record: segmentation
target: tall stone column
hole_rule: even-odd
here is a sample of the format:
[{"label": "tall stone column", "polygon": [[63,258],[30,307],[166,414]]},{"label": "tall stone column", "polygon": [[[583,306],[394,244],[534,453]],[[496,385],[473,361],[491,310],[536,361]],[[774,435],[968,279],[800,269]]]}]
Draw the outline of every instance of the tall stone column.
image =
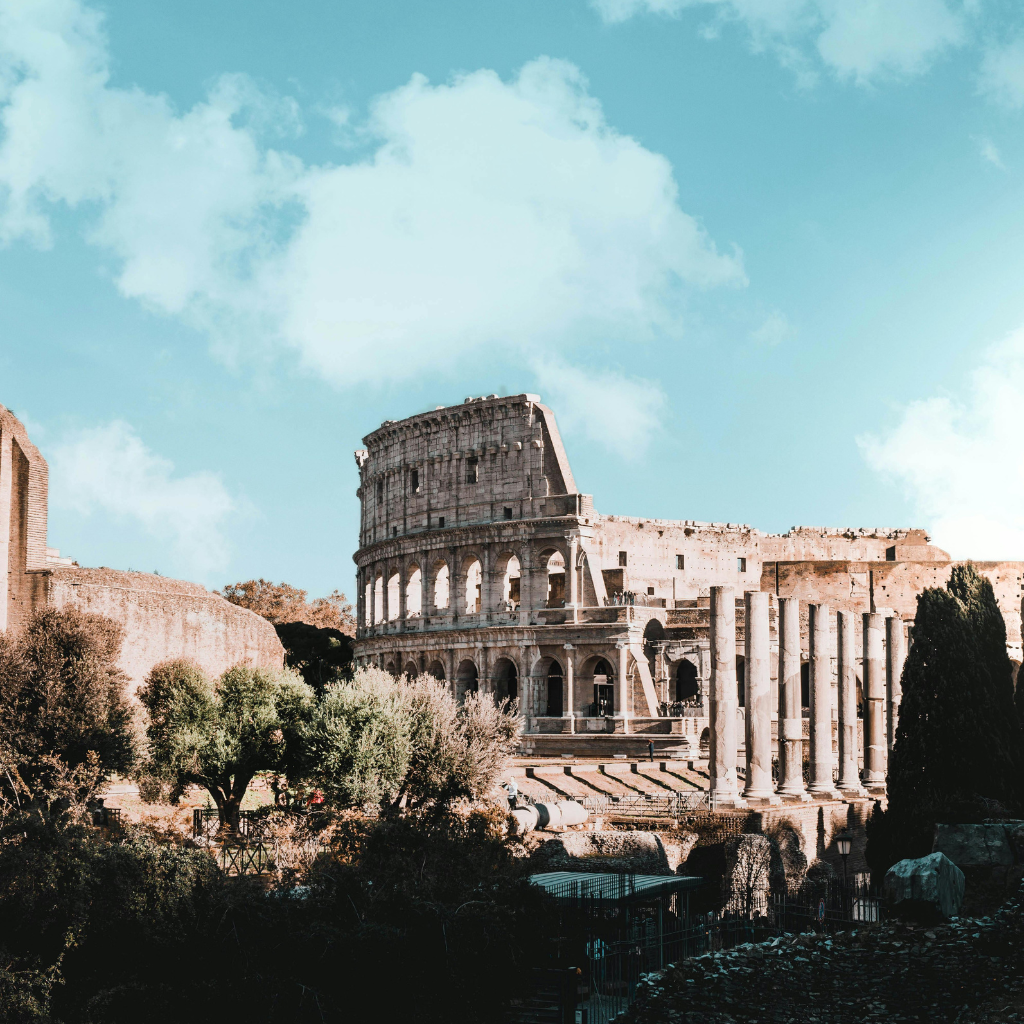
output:
[{"label": "tall stone column", "polygon": [[864,725],[865,754],[862,781],[868,789],[880,789],[885,787],[887,764],[887,740],[885,728],[885,683],[883,653],[883,630],[882,615],[875,613],[863,613],[863,669],[865,702]]},{"label": "tall stone column", "polygon": [[579,574],[577,564],[579,549],[579,533],[573,533],[568,536],[569,544],[569,563],[566,567],[566,583],[568,588],[567,599],[567,606],[572,607],[572,621],[577,622],[578,618],[579,592],[578,594]]},{"label": "tall stone column", "polygon": [[838,693],[839,788],[845,795],[861,795],[864,791],[860,782],[858,763],[857,706],[855,645],[856,622],[853,613],[839,611],[837,615]]},{"label": "tall stone column", "polygon": [[803,775],[803,746],[801,690],[801,651],[799,599],[794,597],[779,598],[778,630],[779,638],[779,656],[778,679],[779,701],[778,721],[779,773],[778,793],[782,796],[799,799],[807,799]]},{"label": "tall stone column", "polygon": [[631,716],[631,709],[628,705],[627,669],[628,665],[628,644],[621,642],[617,642],[618,660],[617,673],[615,679],[615,717],[624,720],[624,733],[629,733],[629,720]]},{"label": "tall stone column", "polygon": [[887,719],[887,746],[890,754],[894,746],[902,694],[901,678],[906,656],[906,649],[903,620],[899,615],[886,617],[886,665],[888,714]]},{"label": "tall stone column", "polygon": [[565,687],[563,717],[570,719],[570,733],[575,732],[575,708],[574,661],[575,651],[573,645],[566,643],[563,647],[565,654],[566,667],[565,678]]},{"label": "tall stone column", "polygon": [[777,800],[772,791],[771,762],[770,679],[769,593],[747,592],[745,596],[745,657],[746,707],[745,724],[746,784],[743,793],[744,798],[768,801]]},{"label": "tall stone column", "polygon": [[814,795],[826,796],[834,794],[831,703],[831,635],[829,619],[829,608],[827,604],[811,604],[809,609],[810,669],[810,753],[811,775],[808,791]]},{"label": "tall stone column", "polygon": [[711,587],[710,606],[711,683],[710,696],[710,736],[709,759],[710,791],[713,799],[720,804],[743,804],[739,797],[736,769],[737,745],[736,738],[738,703],[738,696],[735,666],[735,600],[733,587],[725,586]]}]

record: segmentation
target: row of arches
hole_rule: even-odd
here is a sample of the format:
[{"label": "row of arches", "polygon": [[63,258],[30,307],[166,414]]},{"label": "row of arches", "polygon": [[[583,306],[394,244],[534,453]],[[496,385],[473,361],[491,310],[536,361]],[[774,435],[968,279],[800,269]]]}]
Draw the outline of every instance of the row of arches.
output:
[{"label": "row of arches", "polygon": [[[404,605],[405,618],[412,618],[446,612],[468,615],[489,611],[515,612],[519,609],[523,596],[523,566],[516,552],[504,551],[495,559],[493,573],[485,574],[484,562],[476,552],[467,554],[457,561],[441,557],[412,561],[399,568],[364,570],[365,581],[362,592],[361,623],[367,627],[400,619]],[[539,553],[533,576],[544,581],[532,600],[545,608],[564,607],[567,599],[566,555],[557,547],[549,547]],[[493,586],[485,587],[485,575],[490,575]]]}]

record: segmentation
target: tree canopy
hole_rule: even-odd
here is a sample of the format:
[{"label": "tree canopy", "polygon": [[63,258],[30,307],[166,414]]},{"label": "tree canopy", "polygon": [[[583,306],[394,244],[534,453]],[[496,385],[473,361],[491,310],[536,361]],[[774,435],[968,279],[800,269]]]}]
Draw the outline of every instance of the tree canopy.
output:
[{"label": "tree canopy", "polygon": [[0,789],[8,802],[19,805],[24,801],[49,807],[57,801],[80,801],[112,773],[130,770],[136,756],[130,708],[126,694],[127,678],[118,666],[122,637],[121,628],[112,620],[71,609],[46,609],[36,614],[18,636],[0,632],[0,759],[3,763]]},{"label": "tree canopy", "polygon": [[969,564],[954,567],[946,589],[927,589],[919,596],[911,646],[902,677],[903,698],[900,718],[889,766],[887,828],[892,841],[891,859],[921,855],[929,850],[935,821],[968,821],[1019,808],[1021,800],[1021,730],[1015,709],[1011,663],[1006,651],[1005,625],[991,585]]},{"label": "tree canopy", "polygon": [[181,659],[154,666],[138,696],[149,714],[147,772],[172,784],[171,799],[176,800],[190,784],[205,787],[217,805],[221,822],[237,828],[241,802],[254,775],[261,770],[289,773],[301,762],[305,727],[313,710],[313,693],[295,672],[238,666],[228,670],[214,683],[196,664]]},{"label": "tree canopy", "polygon": [[346,596],[337,589],[327,596],[308,601],[306,591],[286,583],[274,583],[261,578],[226,585],[220,593],[230,602],[255,612],[274,624],[303,623],[322,629],[332,629],[351,636],[355,631],[355,620]]}]

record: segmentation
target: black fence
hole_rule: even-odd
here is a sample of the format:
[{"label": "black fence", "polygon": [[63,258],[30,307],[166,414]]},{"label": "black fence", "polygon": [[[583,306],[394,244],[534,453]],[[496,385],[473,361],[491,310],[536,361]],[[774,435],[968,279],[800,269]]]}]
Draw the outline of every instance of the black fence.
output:
[{"label": "black fence", "polygon": [[[211,840],[216,838],[222,832],[217,808],[194,808],[193,813],[192,835],[195,840],[201,838]],[[250,811],[241,811],[236,835],[251,840],[261,840],[266,836],[267,820],[265,813]]]}]

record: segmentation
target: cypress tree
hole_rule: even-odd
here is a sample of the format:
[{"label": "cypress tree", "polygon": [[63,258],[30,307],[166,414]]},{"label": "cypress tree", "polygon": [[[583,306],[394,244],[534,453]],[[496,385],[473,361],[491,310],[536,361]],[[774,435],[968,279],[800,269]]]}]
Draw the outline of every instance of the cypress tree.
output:
[{"label": "cypress tree", "polygon": [[891,860],[928,854],[936,821],[974,821],[1016,809],[1020,803],[1021,732],[1014,704],[1012,669],[1006,650],[1005,625],[991,586],[970,564],[955,566],[945,590],[928,589],[919,596],[912,643],[902,675],[903,702],[888,774],[888,832],[892,844],[889,858],[875,858]]}]

